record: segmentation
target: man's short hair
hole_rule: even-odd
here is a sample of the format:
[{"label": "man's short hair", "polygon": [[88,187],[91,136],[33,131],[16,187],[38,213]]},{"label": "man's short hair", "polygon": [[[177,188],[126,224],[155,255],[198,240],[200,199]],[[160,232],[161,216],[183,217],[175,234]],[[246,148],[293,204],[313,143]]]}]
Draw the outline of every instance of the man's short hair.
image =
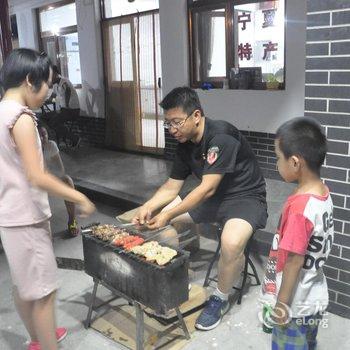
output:
[{"label": "man's short hair", "polygon": [[299,118],[295,118],[285,123],[277,129],[276,137],[279,141],[279,147],[282,153],[287,159],[294,155],[302,157],[305,161],[310,170],[319,175],[321,167],[324,161],[327,151],[327,140],[319,123],[310,118],[303,117]]},{"label": "man's short hair", "polygon": [[197,93],[192,89],[188,87],[178,87],[169,92],[162,101],[159,105],[166,111],[175,108],[182,108],[184,112],[188,115],[192,114],[196,110],[200,110],[204,116],[202,107]]}]

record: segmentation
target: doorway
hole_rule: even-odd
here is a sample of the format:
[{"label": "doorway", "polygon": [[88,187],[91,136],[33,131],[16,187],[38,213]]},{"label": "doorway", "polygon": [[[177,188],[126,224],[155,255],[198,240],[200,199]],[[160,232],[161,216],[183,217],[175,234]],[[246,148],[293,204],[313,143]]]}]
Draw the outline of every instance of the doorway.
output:
[{"label": "doorway", "polygon": [[150,153],[162,154],[165,146],[163,123],[159,105],[162,97],[161,76],[161,60],[160,43],[159,10],[146,11],[148,12],[107,19],[102,22],[106,84],[106,140],[107,146],[119,149],[145,152]]}]

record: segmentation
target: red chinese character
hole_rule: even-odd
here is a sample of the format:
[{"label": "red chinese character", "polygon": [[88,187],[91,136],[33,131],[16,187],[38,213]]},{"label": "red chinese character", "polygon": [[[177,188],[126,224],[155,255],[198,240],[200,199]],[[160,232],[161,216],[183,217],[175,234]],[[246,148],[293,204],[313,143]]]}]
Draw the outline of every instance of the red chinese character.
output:
[{"label": "red chinese character", "polygon": [[251,44],[247,43],[244,45],[241,43],[238,47],[238,55],[240,58],[240,60],[243,60],[245,58],[248,60],[250,60],[252,56],[252,48]]},{"label": "red chinese character", "polygon": [[278,50],[277,45],[278,47],[278,43],[272,43],[270,40],[267,44],[263,44],[264,48],[264,53],[263,60],[268,60],[270,58],[270,54],[269,53],[273,51],[277,51]]},{"label": "red chinese character", "polygon": [[242,13],[238,15],[238,23],[242,23],[243,24],[241,29],[244,30],[246,30],[246,23],[251,22],[251,15],[250,13],[242,12]]}]

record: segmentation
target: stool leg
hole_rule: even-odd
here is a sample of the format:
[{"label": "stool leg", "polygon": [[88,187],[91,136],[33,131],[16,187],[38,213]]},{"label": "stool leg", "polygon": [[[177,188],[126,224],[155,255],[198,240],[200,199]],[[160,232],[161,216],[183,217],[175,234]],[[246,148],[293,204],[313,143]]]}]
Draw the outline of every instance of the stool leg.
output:
[{"label": "stool leg", "polygon": [[209,265],[206,275],[205,280],[203,284],[203,287],[207,287],[209,284],[210,276],[213,266],[219,255],[221,247],[221,244],[219,240],[219,242],[213,258],[212,259]]},{"label": "stool leg", "polygon": [[258,274],[254,265],[251,259],[249,258],[248,257],[248,262],[253,272],[253,275],[256,281],[256,285],[261,285],[261,284]]},{"label": "stool leg", "polygon": [[245,260],[243,273],[243,277],[241,286],[239,290],[239,293],[237,303],[239,306],[241,303],[242,297],[248,274],[249,253],[249,250],[244,252]]}]

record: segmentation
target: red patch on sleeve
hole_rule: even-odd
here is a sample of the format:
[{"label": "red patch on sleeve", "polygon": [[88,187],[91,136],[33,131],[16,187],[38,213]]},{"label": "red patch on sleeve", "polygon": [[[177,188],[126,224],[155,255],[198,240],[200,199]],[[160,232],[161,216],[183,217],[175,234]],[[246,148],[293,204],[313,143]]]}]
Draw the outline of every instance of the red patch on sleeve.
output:
[{"label": "red patch on sleeve", "polygon": [[216,146],[209,148],[207,155],[207,161],[210,165],[214,164],[218,157],[219,150],[220,149]]}]

